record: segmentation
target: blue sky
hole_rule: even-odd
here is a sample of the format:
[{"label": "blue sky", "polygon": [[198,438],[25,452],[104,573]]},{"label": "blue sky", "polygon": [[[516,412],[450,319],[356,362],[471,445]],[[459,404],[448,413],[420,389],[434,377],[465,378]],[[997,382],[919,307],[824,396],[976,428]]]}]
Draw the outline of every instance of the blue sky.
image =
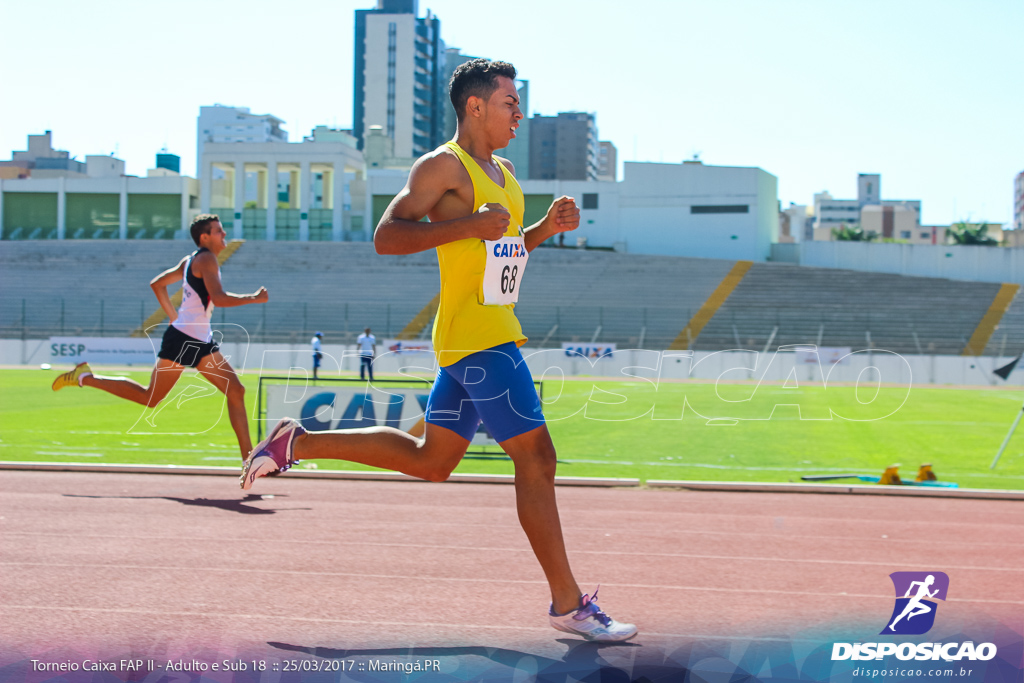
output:
[{"label": "blue sky", "polygon": [[[508,4],[461,0],[420,0],[421,16],[430,8],[440,19],[444,41],[471,55],[510,60],[531,83],[531,113],[579,110],[596,112],[600,136],[617,144],[620,159],[676,163],[698,152],[706,164],[759,166],[778,177],[781,203],[811,203],[815,192],[827,190],[839,198],[855,197],[857,173],[881,173],[883,199],[922,199],[924,224],[942,224],[964,219],[1011,222],[1013,177],[1024,168],[1024,69],[1020,68],[1024,0],[916,1],[744,0],[623,2],[526,0]],[[319,123],[349,128],[352,115],[353,9],[373,7],[375,1],[224,2],[220,0],[160,2],[23,2],[0,0],[0,26],[4,27],[5,59],[0,69],[0,159],[25,147],[26,135],[52,129],[55,145],[76,155],[116,153],[127,162],[128,173],[143,175],[162,146],[181,156],[184,171],[194,173],[196,119],[200,105],[222,103],[280,116],[294,142]]]}]

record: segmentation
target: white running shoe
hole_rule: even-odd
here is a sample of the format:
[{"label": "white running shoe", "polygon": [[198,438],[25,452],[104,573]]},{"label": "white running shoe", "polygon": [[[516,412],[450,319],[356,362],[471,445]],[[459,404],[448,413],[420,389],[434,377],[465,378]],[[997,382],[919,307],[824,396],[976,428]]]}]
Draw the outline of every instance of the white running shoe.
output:
[{"label": "white running shoe", "polygon": [[604,642],[619,642],[626,641],[637,635],[638,631],[636,625],[617,622],[600,610],[596,603],[598,591],[596,589],[592,597],[584,595],[581,600],[581,607],[565,615],[557,615],[549,610],[549,618],[551,626],[560,631],[577,635],[582,637],[589,641]]}]

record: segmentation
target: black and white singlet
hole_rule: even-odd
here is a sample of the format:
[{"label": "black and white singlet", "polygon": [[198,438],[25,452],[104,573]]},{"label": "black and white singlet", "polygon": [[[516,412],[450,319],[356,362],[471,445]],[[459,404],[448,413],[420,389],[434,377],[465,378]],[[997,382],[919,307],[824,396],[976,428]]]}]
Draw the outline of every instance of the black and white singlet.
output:
[{"label": "black and white singlet", "polygon": [[210,322],[214,308],[203,279],[193,274],[191,266],[198,254],[210,251],[205,248],[201,248],[191,254],[186,263],[182,289],[183,295],[182,302],[178,310],[178,317],[171,325],[188,336],[203,342],[211,342],[213,337]]}]

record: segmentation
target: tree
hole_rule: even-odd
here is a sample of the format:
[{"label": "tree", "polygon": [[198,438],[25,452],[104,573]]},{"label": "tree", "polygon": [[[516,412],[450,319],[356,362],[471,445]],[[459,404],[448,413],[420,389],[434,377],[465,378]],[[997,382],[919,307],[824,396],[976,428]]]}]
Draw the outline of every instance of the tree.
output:
[{"label": "tree", "polygon": [[873,232],[865,233],[861,227],[857,225],[848,226],[844,225],[839,228],[832,230],[832,234],[835,240],[840,241],[859,241],[870,242],[877,238],[877,233]]},{"label": "tree", "polygon": [[998,241],[988,236],[987,231],[988,224],[984,222],[973,224],[964,221],[960,221],[950,226],[949,235],[952,240],[953,244],[963,245],[998,246]]}]

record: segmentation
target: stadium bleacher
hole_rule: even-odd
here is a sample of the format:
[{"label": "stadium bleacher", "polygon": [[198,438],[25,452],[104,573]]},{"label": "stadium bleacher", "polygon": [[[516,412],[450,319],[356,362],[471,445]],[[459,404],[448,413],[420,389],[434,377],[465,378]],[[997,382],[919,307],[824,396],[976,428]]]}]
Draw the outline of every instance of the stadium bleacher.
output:
[{"label": "stadium bleacher", "polygon": [[809,343],[829,347],[876,348],[911,354],[960,354],[1000,288],[999,284],[960,281],[770,263],[755,263],[747,275],[703,331],[693,348],[700,349],[742,348],[761,351],[776,328],[772,346]]},{"label": "stadium bleacher", "polygon": [[[753,349],[789,344],[883,348],[902,353],[960,354],[1000,285],[757,262],[691,345],[695,350]],[[270,304],[216,309],[214,320],[229,341],[246,335],[254,341],[306,344],[314,331],[324,331],[326,343],[350,343],[368,325],[380,339],[397,335],[438,293],[437,257],[433,251],[407,256],[378,256],[369,243],[251,242],[242,246],[222,268],[227,290],[246,293],[266,285],[270,294]],[[736,261],[622,254],[607,251],[545,248],[533,251],[516,312],[532,345],[557,346],[563,342],[618,344],[620,348],[666,349],[732,268]],[[126,336],[158,307],[147,282],[189,252],[192,244],[180,241],[82,241],[0,241],[0,336],[42,339],[51,335]],[[1024,341],[1024,297],[1019,297],[985,349],[989,355],[1018,353]],[[420,336],[429,337],[429,325]]]},{"label": "stadium bleacher", "polygon": [[1003,316],[998,328],[992,336],[983,355],[1003,357],[1014,357],[1024,352],[1024,293],[1019,293]]}]

